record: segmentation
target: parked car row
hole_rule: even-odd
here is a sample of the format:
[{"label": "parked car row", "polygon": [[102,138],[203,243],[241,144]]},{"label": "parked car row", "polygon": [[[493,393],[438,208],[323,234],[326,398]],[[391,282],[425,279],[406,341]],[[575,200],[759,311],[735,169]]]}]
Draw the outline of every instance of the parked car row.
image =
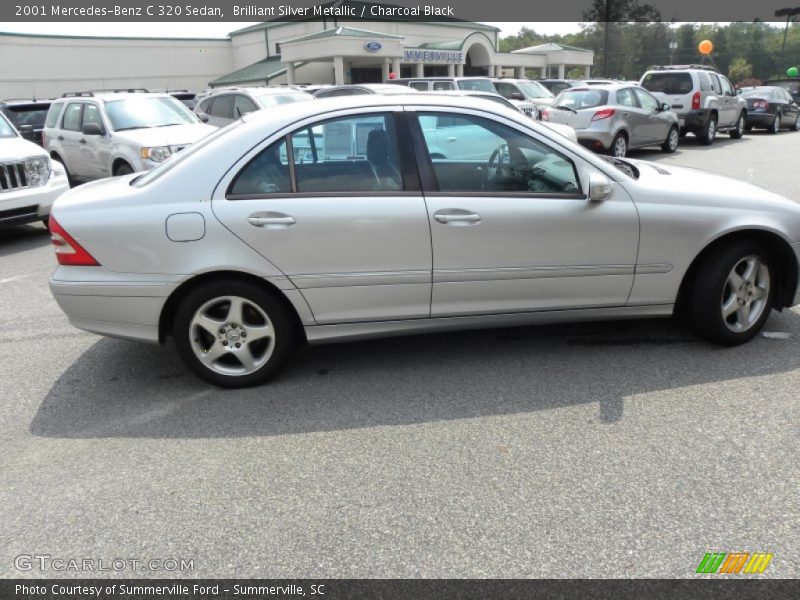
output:
[{"label": "parked car row", "polygon": [[[73,325],[98,334],[155,343],[171,338],[178,354],[194,374],[217,386],[239,387],[260,384],[279,372],[302,344],[431,331],[565,321],[684,315],[700,337],[724,345],[742,344],[757,334],[772,310],[800,304],[800,207],[794,202],[740,181],[674,166],[597,155],[508,106],[488,99],[454,94],[366,94],[288,103],[249,113],[144,172],[106,179],[65,192],[54,204],[50,223],[58,266],[50,282],[52,294]],[[101,103],[111,126],[112,98],[73,97],[57,103]],[[626,87],[616,84],[593,87],[594,93],[608,91],[604,107]],[[674,112],[658,107],[668,127],[677,134],[678,122]],[[591,98],[579,87],[572,106]]]}]

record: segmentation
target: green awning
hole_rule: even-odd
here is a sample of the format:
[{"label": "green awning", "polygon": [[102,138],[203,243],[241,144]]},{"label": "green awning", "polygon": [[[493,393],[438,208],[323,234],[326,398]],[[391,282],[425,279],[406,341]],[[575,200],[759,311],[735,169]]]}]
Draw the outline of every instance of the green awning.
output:
[{"label": "green awning", "polygon": [[263,59],[252,64],[220,77],[208,83],[212,87],[216,87],[247,84],[267,84],[269,80],[286,73],[286,67],[280,60],[279,56]]}]

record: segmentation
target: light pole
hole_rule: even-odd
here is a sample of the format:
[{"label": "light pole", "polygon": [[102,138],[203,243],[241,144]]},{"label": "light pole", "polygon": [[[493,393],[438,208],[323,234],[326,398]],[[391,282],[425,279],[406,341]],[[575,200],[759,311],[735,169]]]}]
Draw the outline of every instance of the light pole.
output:
[{"label": "light pole", "polygon": [[800,15],[800,7],[795,7],[793,8],[785,8],[775,11],[774,16],[779,17],[786,16],[786,22],[782,45],[780,62],[782,68],[784,58],[785,48],[787,37],[789,24],[793,16]]}]

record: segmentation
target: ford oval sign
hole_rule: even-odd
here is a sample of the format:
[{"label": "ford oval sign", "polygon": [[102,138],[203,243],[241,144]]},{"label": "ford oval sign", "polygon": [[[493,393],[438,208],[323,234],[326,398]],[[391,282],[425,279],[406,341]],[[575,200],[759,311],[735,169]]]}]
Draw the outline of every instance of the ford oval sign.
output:
[{"label": "ford oval sign", "polygon": [[369,41],[364,44],[364,48],[368,51],[371,52],[375,52],[379,51],[382,47],[381,43],[377,41]]}]

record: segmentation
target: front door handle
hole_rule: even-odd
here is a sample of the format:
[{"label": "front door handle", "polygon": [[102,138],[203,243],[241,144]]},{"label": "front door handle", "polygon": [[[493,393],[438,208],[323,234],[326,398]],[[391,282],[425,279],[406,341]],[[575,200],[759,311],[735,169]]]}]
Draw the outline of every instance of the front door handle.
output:
[{"label": "front door handle", "polygon": [[57,135],[57,139],[60,141],[63,141],[64,140],[64,136],[63,135],[59,135],[58,137]]},{"label": "front door handle", "polygon": [[436,213],[433,215],[435,220],[442,224],[457,223],[476,223],[481,221],[480,215],[473,213],[462,213],[454,214],[441,212],[443,213]]},{"label": "front door handle", "polygon": [[447,136],[447,141],[450,142],[456,142],[458,138],[454,136],[449,136],[448,138]]},{"label": "front door handle", "polygon": [[256,227],[270,227],[268,226],[288,227],[295,224],[296,220],[290,216],[277,213],[256,213],[249,216],[247,220],[252,225]]},{"label": "front door handle", "polygon": [[85,144],[87,143],[85,139],[84,140],[83,138],[79,140],[80,145],[81,144]]}]

